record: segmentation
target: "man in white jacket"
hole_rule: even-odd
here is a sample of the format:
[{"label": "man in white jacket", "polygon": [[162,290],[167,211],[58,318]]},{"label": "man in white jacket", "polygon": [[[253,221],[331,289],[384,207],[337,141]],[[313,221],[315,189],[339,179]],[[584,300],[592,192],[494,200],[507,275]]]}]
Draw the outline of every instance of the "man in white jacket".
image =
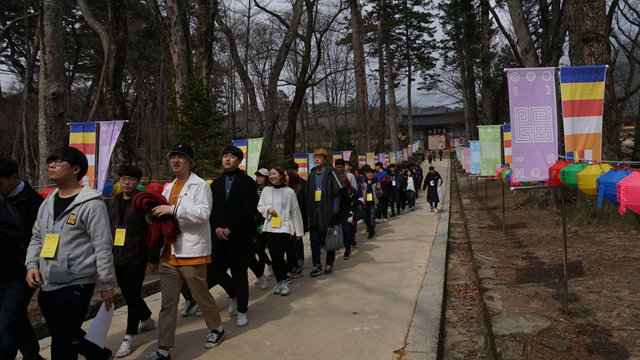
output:
[{"label": "man in white jacket", "polygon": [[159,350],[151,355],[149,359],[156,360],[171,359],[169,348],[174,346],[178,302],[182,285],[186,281],[203,315],[207,326],[211,331],[207,336],[204,346],[210,348],[217,346],[222,340],[225,333],[221,325],[221,320],[216,303],[209,290],[206,280],[207,272],[206,265],[211,262],[211,234],[209,224],[209,218],[212,207],[212,199],[211,190],[205,181],[190,171],[195,166],[193,150],[189,145],[178,142],[167,155],[171,169],[176,175],[176,180],[166,187],[163,193],[170,205],[161,205],[153,209],[153,216],[175,215],[178,221],[181,232],[174,244],[166,244],[162,252],[159,270],[162,299],[161,309],[159,314],[158,341]]}]

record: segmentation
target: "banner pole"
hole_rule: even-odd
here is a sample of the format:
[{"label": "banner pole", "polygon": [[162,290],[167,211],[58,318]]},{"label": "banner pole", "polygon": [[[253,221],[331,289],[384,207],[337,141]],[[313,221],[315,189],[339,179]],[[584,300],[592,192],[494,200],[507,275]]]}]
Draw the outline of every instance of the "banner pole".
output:
[{"label": "banner pole", "polygon": [[502,191],[502,208],[503,226],[503,235],[504,235],[506,231],[506,227],[505,222],[506,224],[505,213],[505,192],[504,187],[505,189],[505,185],[504,183],[502,187],[501,185]]},{"label": "banner pole", "polygon": [[563,308],[565,314],[569,314],[568,299],[569,294],[568,287],[568,265],[567,244],[566,221],[565,193],[565,187],[562,187],[562,220],[563,242],[563,251],[564,249],[563,263],[564,291]]}]

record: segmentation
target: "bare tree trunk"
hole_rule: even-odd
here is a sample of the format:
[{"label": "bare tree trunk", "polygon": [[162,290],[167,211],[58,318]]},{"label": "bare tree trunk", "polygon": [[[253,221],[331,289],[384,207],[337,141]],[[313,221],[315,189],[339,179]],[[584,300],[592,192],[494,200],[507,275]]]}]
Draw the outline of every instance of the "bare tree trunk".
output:
[{"label": "bare tree trunk", "polygon": [[394,151],[400,148],[399,140],[397,134],[397,120],[398,118],[395,91],[395,83],[392,69],[394,61],[389,42],[386,42],[385,46],[385,50],[387,62],[387,84],[389,100],[389,114],[390,112],[389,126],[391,145],[391,149]]},{"label": "bare tree trunk", "polygon": [[46,163],[46,159],[50,153],[64,144],[63,137],[63,128],[66,119],[65,108],[66,93],[65,80],[64,53],[64,36],[63,19],[64,3],[57,0],[40,0],[41,18],[40,29],[41,47],[39,85],[39,119],[38,123],[39,145],[39,185],[43,186],[48,183],[48,167]]},{"label": "bare tree trunk", "polygon": [[212,47],[214,31],[215,12],[217,11],[217,1],[213,0],[197,0],[197,24],[196,31],[197,35],[196,42],[196,68],[206,87],[209,85],[213,61],[213,56]]},{"label": "bare tree trunk", "polygon": [[[167,0],[166,3],[170,34],[169,41],[169,47],[171,52],[172,62],[174,67],[172,75],[172,82],[175,93],[175,103],[177,107],[181,105],[180,95],[184,93],[188,82],[188,75],[191,70],[191,56],[189,30],[189,25],[187,17],[186,0]],[[180,117],[177,113],[173,116]]]},{"label": "bare tree trunk", "polygon": [[461,76],[461,85],[463,96],[463,100],[465,116],[465,126],[468,140],[478,140],[478,123],[477,104],[475,86],[475,76],[472,61],[466,57],[468,56],[463,49],[463,45],[459,43],[457,52],[459,60]]},{"label": "bare tree trunk", "polygon": [[384,46],[382,34],[382,21],[378,19],[377,30],[377,36],[378,56],[379,68],[378,72],[379,78],[380,105],[379,112],[378,132],[376,150],[378,152],[384,152],[385,127],[386,105],[385,101],[386,99],[385,92],[386,94],[385,78],[385,68],[383,52],[383,46]]},{"label": "bare tree trunk", "polygon": [[359,0],[350,0],[350,6],[352,37],[356,93],[356,113],[358,132],[358,146],[360,151],[370,151],[368,141],[367,132],[363,129],[368,129],[367,123],[369,116],[368,92],[366,80],[366,76],[363,35],[362,12]]},{"label": "bare tree trunk", "polygon": [[491,63],[492,58],[491,49],[491,23],[489,17],[489,4],[481,0],[481,12],[482,34],[482,55],[481,65],[482,87],[481,91],[482,95],[482,123],[486,125],[493,124],[492,109],[493,104],[492,87]]},{"label": "bare tree trunk", "polygon": [[[573,66],[597,65],[606,65],[611,63],[611,49],[609,39],[610,30],[607,20],[606,0],[601,0],[569,1],[568,17],[569,35],[569,57]],[[603,146],[602,159],[613,160],[622,159],[617,112],[617,103],[614,90],[613,69],[612,63],[607,71],[605,90],[603,125]]]},{"label": "bare tree trunk", "polygon": [[128,120],[128,112],[127,105],[122,90],[124,72],[127,58],[128,36],[127,11],[126,0],[107,0],[108,16],[108,23],[109,43],[106,62],[107,66],[105,82],[105,103],[109,120]]},{"label": "bare tree trunk", "polygon": [[527,22],[526,21],[521,0],[507,0],[512,23],[514,27],[520,53],[522,59],[525,67],[534,67],[538,66],[539,62],[536,51]]},{"label": "bare tree trunk", "polygon": [[[28,58],[26,60],[24,85],[22,97],[21,122],[22,130],[22,138],[24,150],[23,152],[24,170],[25,168],[24,178],[33,184],[35,180],[32,170],[32,162],[34,162],[31,156],[31,152],[29,138],[28,114],[30,99],[30,95],[33,85],[33,72],[37,55],[39,51],[39,25],[36,30],[33,49],[29,49],[29,38],[27,41]],[[29,30],[28,21],[25,21],[25,33],[28,39],[29,37]]]}]

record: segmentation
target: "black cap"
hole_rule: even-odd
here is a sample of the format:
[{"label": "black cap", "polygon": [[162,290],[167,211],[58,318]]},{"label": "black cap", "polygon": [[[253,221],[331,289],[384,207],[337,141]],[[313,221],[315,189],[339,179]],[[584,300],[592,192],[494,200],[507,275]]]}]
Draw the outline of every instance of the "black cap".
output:
[{"label": "black cap", "polygon": [[434,166],[430,166],[429,169],[430,170],[435,170]]},{"label": "black cap", "polygon": [[171,157],[171,155],[177,153],[177,154],[181,154],[187,156],[193,162],[191,166],[192,169],[195,165],[194,154],[192,147],[184,143],[178,143],[173,146],[173,147],[171,151],[167,153],[167,160],[169,161]]},{"label": "black cap", "polygon": [[376,166],[384,167],[384,164],[383,163],[379,161],[380,162],[376,162],[375,165]]},{"label": "black cap", "polygon": [[338,159],[335,161],[335,165],[337,166],[339,165],[344,166],[345,164],[345,160],[343,159]]},{"label": "black cap", "polygon": [[242,160],[244,158],[244,154],[241,149],[235,146],[228,146],[223,149],[222,153],[223,157],[225,154],[230,154]]},{"label": "black cap", "polygon": [[375,169],[371,168],[372,167],[364,168],[363,166],[363,170],[366,174],[367,172],[374,173],[375,173]]}]

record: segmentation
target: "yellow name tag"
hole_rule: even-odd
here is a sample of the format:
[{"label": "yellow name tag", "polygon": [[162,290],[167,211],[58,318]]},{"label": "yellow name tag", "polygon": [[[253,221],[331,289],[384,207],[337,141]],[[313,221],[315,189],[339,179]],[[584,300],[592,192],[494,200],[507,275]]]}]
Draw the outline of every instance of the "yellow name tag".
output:
[{"label": "yellow name tag", "polygon": [[367,201],[373,201],[373,194],[371,193],[367,193]]},{"label": "yellow name tag", "polygon": [[41,251],[40,257],[47,258],[53,258],[56,252],[57,247],[59,240],[60,235],[58,234],[47,234]]},{"label": "yellow name tag", "polygon": [[117,228],[115,231],[114,246],[124,246],[126,233],[126,229],[124,228]]},{"label": "yellow name tag", "polygon": [[321,190],[316,190],[315,193],[315,201],[321,201]]},{"label": "yellow name tag", "polygon": [[277,217],[272,217],[271,224],[271,226],[275,228],[279,228],[281,225],[281,217],[279,216],[275,216]]}]

